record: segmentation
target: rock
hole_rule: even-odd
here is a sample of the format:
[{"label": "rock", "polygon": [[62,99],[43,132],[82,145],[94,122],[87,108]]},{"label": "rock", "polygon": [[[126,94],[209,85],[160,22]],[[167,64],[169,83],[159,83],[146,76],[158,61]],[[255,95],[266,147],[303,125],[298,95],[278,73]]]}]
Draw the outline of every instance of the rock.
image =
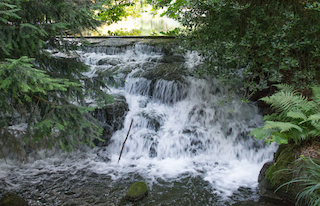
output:
[{"label": "rock", "polygon": [[[311,151],[310,147],[315,147],[306,143],[301,143],[300,145],[292,143],[293,144],[280,145],[274,157],[274,163],[266,163],[262,169],[259,176],[259,186],[261,195],[266,197],[277,198],[276,195],[282,199],[293,204],[296,202],[296,197],[299,192],[303,189],[303,185],[297,183],[293,183],[287,186],[279,187],[297,177],[297,174],[292,172],[292,170],[299,168],[302,162],[297,160],[300,156],[306,154],[306,151]],[[308,175],[306,171],[300,170],[300,175]],[[307,155],[312,156],[313,155]]]},{"label": "rock", "polygon": [[161,60],[160,62],[165,63],[170,63],[181,62],[185,62],[185,60],[183,56],[181,55],[164,55]]},{"label": "rock", "polygon": [[265,163],[260,172],[258,179],[259,184],[260,194],[262,197],[262,199],[268,199],[267,203],[268,202],[272,202],[276,203],[283,202],[283,199],[273,192],[274,190],[272,186],[270,184],[265,177],[267,170],[275,163],[272,161]]},{"label": "rock", "polygon": [[119,60],[114,58],[108,58],[110,57],[99,60],[98,65],[110,65],[115,66],[119,64],[120,62]]},{"label": "rock", "polygon": [[157,148],[158,142],[153,142],[150,147],[149,152],[149,156],[150,158],[154,158],[157,157]]},{"label": "rock", "polygon": [[145,70],[140,73],[137,73],[135,77],[143,77],[149,80],[157,80],[161,79],[169,81],[181,82],[185,82],[185,76],[191,75],[190,74],[188,70],[188,69],[183,66],[180,62],[174,62],[172,63],[160,63],[152,67],[149,65],[147,66],[150,66],[143,69]]},{"label": "rock", "polygon": [[265,177],[266,172],[269,167],[275,162],[272,161],[268,161],[270,162],[265,163],[260,171],[258,179],[259,184],[261,182],[262,182]]},{"label": "rock", "polygon": [[148,190],[147,186],[145,182],[136,182],[138,183],[134,183],[129,189],[126,195],[126,199],[128,199],[130,201],[136,201],[142,198],[147,195]]},{"label": "rock", "polygon": [[109,141],[109,140],[114,132],[118,130],[123,128],[123,124],[126,114],[129,109],[128,105],[124,96],[118,95],[114,95],[113,98],[114,98],[114,102],[107,104],[105,107],[101,108],[97,108],[94,112],[90,113],[103,124],[104,131],[103,132],[102,139],[106,140],[105,142],[95,141],[93,142],[98,146],[104,146],[108,145]]},{"label": "rock", "polygon": [[22,197],[21,197],[13,193],[6,193],[0,200],[0,206],[28,206],[27,200],[26,202]]}]

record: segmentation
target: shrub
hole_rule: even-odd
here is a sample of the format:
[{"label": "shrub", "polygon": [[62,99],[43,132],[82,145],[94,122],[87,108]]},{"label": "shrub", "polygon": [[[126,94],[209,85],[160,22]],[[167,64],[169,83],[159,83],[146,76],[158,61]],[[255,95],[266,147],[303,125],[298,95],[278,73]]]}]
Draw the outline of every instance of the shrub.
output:
[{"label": "shrub", "polygon": [[181,34],[185,48],[197,51],[205,57],[205,66],[196,71],[200,74],[208,73],[218,78],[223,83],[237,85],[232,88],[246,91],[248,97],[258,90],[268,89],[273,84],[285,83],[300,89],[311,88],[319,83],[319,64],[320,51],[319,47],[320,21],[320,5],[318,1],[310,0],[306,1],[294,0],[287,1],[273,0],[257,1],[249,0],[239,0],[192,1],[182,0],[177,1],[169,0],[147,0],[154,3],[156,8],[167,7],[165,14],[178,20],[186,28]]}]

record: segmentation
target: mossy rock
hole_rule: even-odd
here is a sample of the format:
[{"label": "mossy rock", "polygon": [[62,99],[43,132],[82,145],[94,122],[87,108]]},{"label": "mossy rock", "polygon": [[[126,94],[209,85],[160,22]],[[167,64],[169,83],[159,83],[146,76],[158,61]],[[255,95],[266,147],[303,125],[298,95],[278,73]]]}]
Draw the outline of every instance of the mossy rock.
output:
[{"label": "mossy rock", "polygon": [[26,202],[22,197],[21,197],[13,193],[6,193],[0,200],[0,206],[28,206],[27,200]]},{"label": "mossy rock", "polygon": [[136,201],[142,198],[147,195],[148,190],[147,186],[145,182],[136,182],[138,183],[134,183],[129,189],[126,195],[126,199],[130,200],[131,201]]},{"label": "mossy rock", "polygon": [[293,164],[295,160],[294,147],[294,146],[285,145],[281,145],[275,155],[275,163],[270,166],[266,172],[266,177],[271,184],[276,190],[278,186],[279,186],[291,180],[292,178],[292,173],[285,169],[292,169],[294,165]]},{"label": "mossy rock", "polygon": [[[298,168],[301,164],[301,161],[296,161],[300,156],[298,152],[297,152],[301,146],[296,144],[288,144],[286,145],[280,145],[274,157],[274,163],[269,166],[265,173],[265,177],[259,178],[260,189],[263,188],[269,190],[273,192],[277,189],[276,194],[283,199],[290,202],[295,202],[295,198],[296,196],[303,187],[297,183],[290,184],[289,186],[281,186],[290,181],[294,178],[296,174],[291,171]],[[301,172],[300,175],[304,175]]]}]

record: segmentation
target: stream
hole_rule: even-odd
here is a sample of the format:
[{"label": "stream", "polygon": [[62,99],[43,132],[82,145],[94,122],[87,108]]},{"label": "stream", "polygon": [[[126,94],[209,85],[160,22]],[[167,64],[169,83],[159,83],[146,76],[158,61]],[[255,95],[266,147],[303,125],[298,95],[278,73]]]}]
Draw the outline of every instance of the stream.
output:
[{"label": "stream", "polygon": [[[226,102],[229,88],[221,87],[213,77],[195,77],[193,71],[202,67],[202,59],[197,53],[191,51],[179,54],[174,53],[163,47],[164,43],[152,44],[142,41],[135,42],[117,39],[99,43],[78,52],[80,60],[91,66],[91,71],[85,75],[92,77],[102,71],[112,71],[117,83],[105,92],[124,98],[129,109],[125,114],[122,126],[109,137],[107,146],[92,148],[83,147],[73,153],[65,153],[59,150],[45,150],[32,153],[27,163],[21,163],[14,159],[0,160],[0,196],[9,191],[21,195],[32,205],[68,206],[75,205],[158,205],[199,206],[212,205],[259,206],[257,205],[279,206],[284,204],[275,200],[261,196],[258,187],[258,175],[263,165],[272,159],[277,147],[273,145],[269,146],[248,136],[250,130],[263,124],[262,115],[254,102],[242,103],[238,95],[233,95],[232,99]],[[134,204],[123,198],[131,185],[138,181],[143,181],[147,183],[149,191],[148,196]],[[134,120],[119,163],[118,160],[120,151],[132,120]]]}]

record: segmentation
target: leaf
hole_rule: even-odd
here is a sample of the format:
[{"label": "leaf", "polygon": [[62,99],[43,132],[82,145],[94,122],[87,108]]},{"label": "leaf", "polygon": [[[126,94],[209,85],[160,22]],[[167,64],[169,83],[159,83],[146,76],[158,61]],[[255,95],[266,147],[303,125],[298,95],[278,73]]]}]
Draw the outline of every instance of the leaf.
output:
[{"label": "leaf", "polygon": [[299,111],[289,111],[287,114],[287,116],[295,119],[301,119],[306,120],[307,118],[307,117],[303,112]]},{"label": "leaf", "polygon": [[320,119],[320,114],[312,114],[314,115],[310,115],[308,119],[309,121],[318,122]]},{"label": "leaf", "polygon": [[286,92],[293,93],[294,91],[294,87],[290,85],[286,84],[277,84],[273,85],[275,86],[280,90],[284,92]]},{"label": "leaf", "polygon": [[284,133],[278,132],[274,132],[271,134],[272,140],[273,141],[274,141],[279,145],[283,144],[287,144],[288,142],[288,136]]},{"label": "leaf", "polygon": [[39,29],[35,26],[29,23],[23,23],[19,25],[22,27],[20,28],[30,28],[36,30],[37,30]]},{"label": "leaf", "polygon": [[319,106],[320,104],[320,87],[312,87],[312,97],[313,101],[315,101]]},{"label": "leaf", "polygon": [[287,122],[280,122],[270,121],[266,121],[264,127],[268,129],[273,129],[278,128],[280,129],[280,133],[288,131],[293,128],[298,130],[298,131],[302,132],[302,128],[294,124]]},{"label": "leaf", "polygon": [[263,127],[259,128],[256,128],[252,130],[252,131],[248,134],[254,136],[256,140],[257,139],[263,139],[269,137],[271,133],[270,130],[267,130]]}]

